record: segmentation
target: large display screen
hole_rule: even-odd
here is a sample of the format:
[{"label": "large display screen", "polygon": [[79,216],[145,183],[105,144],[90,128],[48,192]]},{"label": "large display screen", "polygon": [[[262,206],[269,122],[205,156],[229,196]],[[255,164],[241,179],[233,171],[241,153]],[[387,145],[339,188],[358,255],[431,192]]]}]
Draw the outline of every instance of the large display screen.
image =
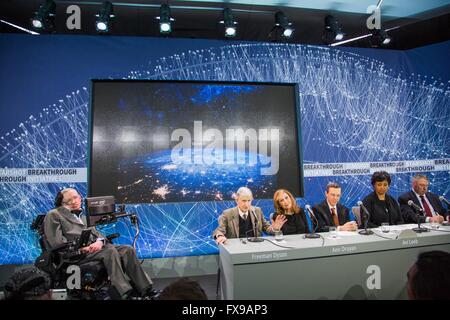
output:
[{"label": "large display screen", "polygon": [[251,189],[255,198],[263,199],[272,198],[275,191],[280,188],[288,189],[297,197],[303,196],[303,182],[300,140],[300,122],[296,84],[224,82],[105,80],[94,80],[92,84],[92,100],[90,114],[89,196],[114,195],[120,203],[145,203],[211,201],[230,200],[234,192],[243,185]]}]

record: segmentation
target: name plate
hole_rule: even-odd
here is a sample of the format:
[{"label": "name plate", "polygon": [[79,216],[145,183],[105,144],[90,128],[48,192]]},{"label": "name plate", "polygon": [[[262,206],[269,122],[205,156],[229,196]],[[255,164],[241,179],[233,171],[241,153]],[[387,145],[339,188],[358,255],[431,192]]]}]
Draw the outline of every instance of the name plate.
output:
[{"label": "name plate", "polygon": [[407,239],[402,241],[402,246],[417,246],[419,244],[419,240],[417,239]]},{"label": "name plate", "polygon": [[331,253],[334,254],[339,254],[350,253],[357,252],[357,246],[353,245],[351,246],[346,246],[332,247],[331,249]]},{"label": "name plate", "polygon": [[263,261],[274,260],[283,259],[288,257],[288,253],[286,252],[272,252],[268,253],[262,253],[260,254],[256,253],[252,253],[252,255],[251,256],[253,261]]}]

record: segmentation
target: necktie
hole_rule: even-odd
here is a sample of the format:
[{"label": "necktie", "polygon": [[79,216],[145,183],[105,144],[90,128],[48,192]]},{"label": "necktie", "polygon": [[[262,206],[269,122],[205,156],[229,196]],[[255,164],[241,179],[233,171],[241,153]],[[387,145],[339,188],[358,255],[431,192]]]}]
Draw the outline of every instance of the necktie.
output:
[{"label": "necktie", "polygon": [[338,217],[335,211],[335,208],[331,208],[331,212],[333,220],[333,222],[336,227],[339,226],[339,222]]},{"label": "necktie", "polygon": [[246,213],[243,214],[243,219],[246,220],[247,220],[247,218],[248,214]]},{"label": "necktie", "polygon": [[431,209],[430,208],[423,195],[421,196],[420,196],[422,203],[423,207],[425,210],[426,216],[428,217],[432,217]]}]

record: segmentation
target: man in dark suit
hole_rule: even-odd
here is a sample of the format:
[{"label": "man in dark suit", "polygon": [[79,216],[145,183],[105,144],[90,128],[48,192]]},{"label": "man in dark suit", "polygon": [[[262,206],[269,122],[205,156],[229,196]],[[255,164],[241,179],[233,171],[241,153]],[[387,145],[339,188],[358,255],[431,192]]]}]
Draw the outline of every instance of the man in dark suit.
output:
[{"label": "man in dark suit", "polygon": [[416,205],[422,208],[422,210],[419,214],[420,222],[425,222],[429,223],[433,222],[442,223],[448,215],[447,211],[442,205],[437,195],[430,192],[428,192],[429,181],[427,176],[422,174],[418,174],[413,177],[412,184],[412,190],[401,195],[398,199],[400,205],[402,216],[406,223],[418,223],[417,214],[414,208],[407,204],[411,199]]},{"label": "man in dark suit", "polygon": [[[94,228],[90,228],[93,236],[93,242],[88,246],[81,248],[80,251],[85,254],[85,258],[81,261],[102,261],[106,269],[112,284],[123,298],[127,298],[133,289],[128,280],[126,279],[125,274],[131,279],[144,297],[151,298],[159,293],[153,289],[151,279],[145,272],[136,256],[136,253],[133,247],[126,245],[114,245],[108,242],[106,238]],[[75,189],[67,188],[60,191],[55,200],[55,209],[49,211],[44,220],[44,228],[45,240],[48,245],[49,249],[54,248],[77,239],[81,234],[83,230],[87,228],[85,219],[81,214],[81,197]]]},{"label": "man in dark suit", "polygon": [[322,202],[314,206],[313,209],[318,221],[318,232],[328,232],[330,226],[335,226],[338,231],[355,231],[358,227],[356,222],[350,219],[349,209],[339,203],[341,195],[341,188],[339,184],[332,182],[327,184],[325,195],[326,199]]}]

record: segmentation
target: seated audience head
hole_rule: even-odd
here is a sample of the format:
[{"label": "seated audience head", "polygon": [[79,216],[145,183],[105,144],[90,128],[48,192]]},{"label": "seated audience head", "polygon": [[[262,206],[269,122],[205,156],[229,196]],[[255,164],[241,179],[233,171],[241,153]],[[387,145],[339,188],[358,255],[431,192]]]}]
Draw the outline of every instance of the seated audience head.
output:
[{"label": "seated audience head", "polygon": [[418,258],[414,265],[409,270],[407,274],[408,280],[407,286],[408,298],[412,300],[423,299],[450,300],[450,253],[442,251],[431,251],[419,254]]},{"label": "seated audience head", "polygon": [[182,278],[178,280],[165,287],[157,299],[161,300],[208,300],[207,296],[205,292],[198,282],[187,278]]},{"label": "seated audience head", "polygon": [[78,192],[75,189],[71,188],[65,188],[57,193],[54,203],[56,209],[57,208],[63,206],[67,207],[70,210],[77,210],[81,209],[82,199]]},{"label": "seated audience head", "polygon": [[8,300],[51,300],[51,295],[50,287],[51,285],[51,280],[48,274],[35,267],[27,267],[14,273],[5,285],[5,298]]},{"label": "seated audience head", "polygon": [[278,189],[274,194],[273,200],[275,212],[278,214],[290,214],[299,213],[300,209],[295,199],[292,194],[288,191],[284,189]]},{"label": "seated audience head", "polygon": [[374,172],[371,178],[371,183],[373,187],[376,194],[379,195],[384,195],[388,192],[389,186],[391,183],[391,178],[388,172],[384,171],[376,171],[378,172]]},{"label": "seated audience head", "polygon": [[339,184],[334,182],[329,182],[326,187],[326,191],[325,193],[326,199],[329,205],[333,206],[332,207],[336,206],[340,199],[341,195],[341,188]]},{"label": "seated audience head", "polygon": [[235,195],[235,199],[238,207],[242,212],[246,212],[250,209],[252,200],[253,200],[253,196],[251,190],[246,187],[242,187],[237,190],[237,191]]},{"label": "seated audience head", "polygon": [[429,181],[427,176],[422,174],[418,174],[414,176],[412,182],[412,187],[415,192],[421,196],[428,192]]}]

